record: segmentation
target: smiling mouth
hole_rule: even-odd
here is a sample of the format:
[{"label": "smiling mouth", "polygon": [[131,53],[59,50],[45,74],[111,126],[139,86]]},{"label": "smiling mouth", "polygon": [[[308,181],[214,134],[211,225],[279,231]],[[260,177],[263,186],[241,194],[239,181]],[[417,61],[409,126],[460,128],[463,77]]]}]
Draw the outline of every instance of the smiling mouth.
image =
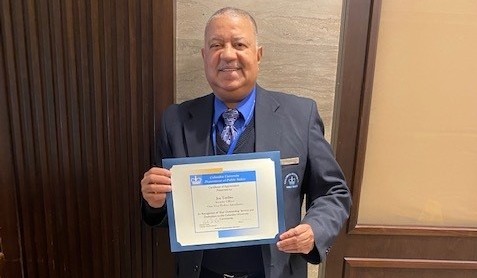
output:
[{"label": "smiling mouth", "polygon": [[219,71],[226,72],[238,71],[240,69],[238,68],[225,68],[223,69],[219,69]]}]

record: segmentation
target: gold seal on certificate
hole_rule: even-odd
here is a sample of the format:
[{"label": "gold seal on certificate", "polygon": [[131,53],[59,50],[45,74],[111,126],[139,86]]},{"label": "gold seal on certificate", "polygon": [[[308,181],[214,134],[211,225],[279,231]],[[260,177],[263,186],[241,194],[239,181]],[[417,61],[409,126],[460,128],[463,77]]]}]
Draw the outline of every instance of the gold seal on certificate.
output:
[{"label": "gold seal on certificate", "polygon": [[163,167],[171,169],[172,191],[167,197],[167,206],[170,230],[171,250],[174,252],[272,243],[277,241],[277,236],[284,231],[283,196],[283,190],[280,183],[281,178],[280,157],[279,152],[263,152],[257,153],[184,158],[163,159]]}]

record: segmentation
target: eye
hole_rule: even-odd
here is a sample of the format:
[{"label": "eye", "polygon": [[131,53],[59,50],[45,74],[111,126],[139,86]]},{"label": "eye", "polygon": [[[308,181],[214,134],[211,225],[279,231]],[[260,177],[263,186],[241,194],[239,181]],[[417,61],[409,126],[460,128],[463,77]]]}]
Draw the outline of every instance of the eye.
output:
[{"label": "eye", "polygon": [[210,47],[211,49],[220,47],[220,44],[216,43],[214,43],[210,45]]},{"label": "eye", "polygon": [[235,44],[235,47],[238,49],[243,49],[247,47],[246,44],[238,42],[238,43]]}]

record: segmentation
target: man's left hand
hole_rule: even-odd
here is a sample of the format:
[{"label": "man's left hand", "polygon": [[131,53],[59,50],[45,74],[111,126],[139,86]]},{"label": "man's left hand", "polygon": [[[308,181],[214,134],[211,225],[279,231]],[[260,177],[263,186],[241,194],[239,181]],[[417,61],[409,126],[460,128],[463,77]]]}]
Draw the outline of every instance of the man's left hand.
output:
[{"label": "man's left hand", "polygon": [[277,244],[278,249],[283,252],[290,253],[299,253],[308,254],[313,250],[314,246],[314,235],[311,226],[308,224],[300,224],[294,228],[290,229],[279,236],[280,240]]}]

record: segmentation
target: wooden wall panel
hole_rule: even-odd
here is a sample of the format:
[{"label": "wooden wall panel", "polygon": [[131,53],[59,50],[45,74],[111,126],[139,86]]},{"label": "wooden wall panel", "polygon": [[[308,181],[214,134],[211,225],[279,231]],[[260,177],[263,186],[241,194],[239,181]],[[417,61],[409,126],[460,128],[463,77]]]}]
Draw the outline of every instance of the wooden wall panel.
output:
[{"label": "wooden wall panel", "polygon": [[[5,34],[2,30],[1,34],[0,53],[0,168],[0,261],[0,277],[21,277],[21,256],[19,243],[18,220],[18,216],[16,210],[16,201],[15,186],[16,182],[15,171],[12,163],[13,159],[12,144],[10,133],[11,129],[9,118],[9,107],[7,101],[7,93],[6,78],[4,54],[5,45],[10,42],[4,39]],[[8,259],[9,267],[5,267]],[[2,2],[2,12],[5,6]]]},{"label": "wooden wall panel", "polygon": [[[339,236],[327,258],[325,273],[327,278],[344,277],[374,278],[385,277],[476,277],[477,253],[477,245],[475,228],[424,226],[417,224],[413,226],[367,225],[358,225],[358,211],[360,204],[361,190],[368,132],[368,124],[372,99],[376,57],[383,0],[368,0],[366,1],[344,1],[343,6],[343,14],[340,59],[335,114],[333,139],[337,158],[347,177],[353,197],[353,206],[348,224]],[[434,260],[433,265],[420,269],[417,264],[401,263],[407,260]],[[366,264],[375,260],[393,260],[388,264]],[[426,107],[436,105],[433,99],[426,98]],[[441,262],[453,262],[452,267],[442,268]],[[383,180],[382,187],[390,186]],[[362,260],[362,263],[353,259]]]},{"label": "wooden wall panel", "polygon": [[142,224],[140,214],[140,180],[144,171],[153,163],[155,131],[162,112],[173,100],[173,37],[174,1],[94,0],[83,1],[65,0],[2,0],[0,13],[1,41],[0,75],[1,165],[1,209],[0,234],[6,259],[5,270],[9,277],[159,277],[171,276],[171,257],[168,251],[168,240],[165,232],[152,229]]},{"label": "wooden wall panel", "polygon": [[409,278],[468,278],[476,277],[477,273],[477,263],[474,261],[457,261],[435,260],[403,259],[383,259],[361,258],[345,258],[345,273],[344,277],[349,278],[378,278],[382,277],[391,278],[400,278],[404,277]]}]

